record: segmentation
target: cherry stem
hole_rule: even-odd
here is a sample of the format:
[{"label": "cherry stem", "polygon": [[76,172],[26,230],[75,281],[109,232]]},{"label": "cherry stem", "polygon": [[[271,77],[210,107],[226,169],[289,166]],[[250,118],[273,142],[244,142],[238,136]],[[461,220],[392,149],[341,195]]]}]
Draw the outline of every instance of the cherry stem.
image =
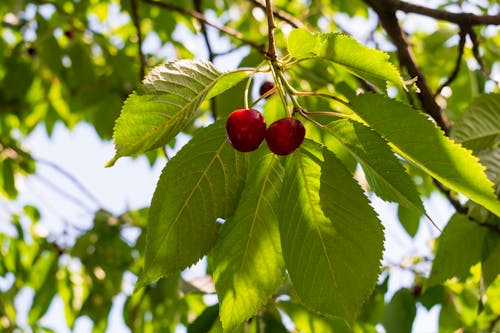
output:
[{"label": "cherry stem", "polygon": [[252,81],[255,74],[260,71],[260,68],[265,65],[266,61],[262,61],[256,68],[242,68],[231,72],[247,71],[251,71],[250,77],[248,79],[245,87],[244,96],[244,107],[245,109],[249,109],[249,103],[250,85]]},{"label": "cherry stem", "polygon": [[325,128],[325,125],[324,125],[317,121],[312,118],[307,114],[310,114],[303,109],[298,109],[299,114],[309,121],[313,123],[315,125],[323,129]]},{"label": "cherry stem", "polygon": [[294,95],[301,96],[309,96],[320,97],[334,100],[344,105],[345,106],[349,107],[349,103],[340,98],[336,97],[336,96],[325,93],[315,92],[306,92],[298,91],[291,87],[292,89],[291,93]]},{"label": "cherry stem", "polygon": [[265,93],[263,94],[251,104],[251,107],[255,106],[257,103],[266,98],[270,96],[275,93],[277,89],[276,86],[272,88]]},{"label": "cherry stem", "polygon": [[292,116],[292,112],[290,112],[288,108],[288,104],[286,100],[286,94],[285,89],[284,89],[282,80],[280,78],[280,68],[276,69],[275,67],[275,63],[271,63],[271,70],[274,80],[276,84],[276,90],[277,90],[279,94],[286,111],[288,116],[290,117]]},{"label": "cherry stem", "polygon": [[310,111],[302,110],[301,115],[302,113],[302,112],[308,115],[321,115],[332,116],[341,118],[346,119],[350,119],[354,118],[350,115],[338,112],[330,111]]}]

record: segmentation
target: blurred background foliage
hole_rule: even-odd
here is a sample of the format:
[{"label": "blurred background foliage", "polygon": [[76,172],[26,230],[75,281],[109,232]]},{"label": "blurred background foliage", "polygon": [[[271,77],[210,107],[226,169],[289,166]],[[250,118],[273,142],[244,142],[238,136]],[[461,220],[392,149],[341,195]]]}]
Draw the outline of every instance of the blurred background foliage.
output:
[{"label": "blurred background foliage", "polygon": [[[0,6],[0,200],[16,200],[19,192],[18,180],[37,172],[37,161],[23,142],[36,128],[43,127],[49,137],[58,123],[70,129],[83,122],[88,123],[102,140],[110,140],[123,102],[150,68],[165,61],[204,56],[225,70],[239,66],[255,66],[261,62],[267,39],[267,25],[261,1],[191,0],[174,1],[136,0],[35,0],[1,0]],[[86,316],[93,322],[93,332],[104,332],[109,325],[111,307],[118,293],[126,293],[122,319],[132,332],[173,332],[181,326],[189,332],[219,332],[223,329],[217,319],[218,309],[210,277],[210,261],[207,270],[207,277],[188,281],[181,276],[171,276],[132,294],[132,286],[142,266],[147,208],[114,215],[102,209],[96,211],[91,228],[81,230],[63,241],[43,232],[39,225],[43,219],[37,206],[28,205],[0,221],[10,232],[0,232],[0,332],[52,332],[42,319],[57,295],[64,303],[64,320],[71,329],[79,317]],[[410,332],[418,304],[428,309],[440,305],[439,332],[453,332],[460,327],[465,332],[488,332],[500,329],[500,280],[493,278],[486,290],[476,259],[465,263],[463,276],[428,286],[426,282],[433,257],[414,257],[396,265],[413,273],[413,285],[398,290],[391,298],[387,296],[391,267],[385,266],[378,285],[351,331],[358,332]],[[500,76],[500,24],[466,26],[399,11],[399,23],[407,33],[417,61],[437,102],[451,121],[456,121],[480,93],[498,93]],[[284,53],[286,34],[294,27],[307,27],[313,31],[339,31],[354,35],[361,43],[387,51],[398,65],[397,50],[381,25],[380,19],[367,3],[377,2],[356,0],[328,1],[275,0],[274,4],[278,21],[277,44]],[[310,312],[295,301],[293,290],[283,288],[275,298],[241,329],[247,332],[284,332],[291,329],[302,332],[349,332],[343,322]],[[349,97],[358,91],[375,89],[340,68],[326,68],[317,60],[294,67],[292,83],[304,90],[326,91]],[[240,84],[202,106],[200,122],[193,123],[192,131],[214,116],[223,117],[242,105],[244,85]],[[498,1],[475,1],[419,1],[422,5],[445,11],[493,15],[499,12]],[[412,238],[420,227],[420,216],[400,206],[396,213],[402,226]],[[32,290],[27,327],[19,325],[15,300],[25,288]],[[436,190],[435,184],[427,175],[408,165],[423,197],[428,199]],[[421,107],[415,89],[407,92],[388,86],[390,96]],[[490,156],[490,177],[498,181],[498,139]],[[273,97],[265,102],[264,108],[280,111],[280,99]],[[163,149],[147,154],[151,164],[165,157]],[[309,109],[329,108],[310,98],[304,101]],[[491,246],[497,246],[498,233],[491,233]],[[127,230],[134,230],[136,237],[123,237]],[[402,75],[408,80],[413,78],[402,68]],[[352,172],[357,167],[353,159]]]}]

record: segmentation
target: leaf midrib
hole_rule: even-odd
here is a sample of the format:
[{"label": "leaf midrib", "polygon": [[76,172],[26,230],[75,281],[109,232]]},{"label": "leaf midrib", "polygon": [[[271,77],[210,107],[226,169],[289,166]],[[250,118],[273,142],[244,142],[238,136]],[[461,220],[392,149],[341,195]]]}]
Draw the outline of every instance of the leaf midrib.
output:
[{"label": "leaf midrib", "polygon": [[161,237],[160,247],[159,247],[151,261],[151,265],[155,263],[159,255],[160,251],[166,243],[165,241],[168,237],[171,231],[174,227],[179,221],[179,218],[182,214],[188,205],[187,203],[191,200],[191,198],[196,191],[199,187],[202,180],[207,177],[207,172],[211,167],[215,160],[217,160],[219,155],[221,151],[227,143],[225,139],[210,162],[208,166],[204,170],[195,186],[193,186],[193,190],[189,193],[188,198],[184,201],[183,205],[179,211],[177,215],[163,237]]},{"label": "leaf midrib", "polygon": [[[328,268],[332,277],[335,288],[341,295],[342,293],[338,286],[336,276],[334,272],[330,258],[327,251],[325,242],[321,231],[319,227],[319,219],[317,215],[314,203],[310,193],[310,188],[309,183],[307,180],[305,168],[302,162],[301,154],[300,150],[297,150],[297,155],[300,171],[302,175],[307,198],[307,204],[311,207],[311,211],[313,218],[313,223],[321,242],[322,249],[328,264]],[[344,308],[345,313],[347,313],[347,309],[345,304],[342,300],[341,302],[337,302]],[[345,298],[343,295],[342,297],[344,300]]]},{"label": "leaf midrib", "polygon": [[[190,108],[187,107],[193,105],[201,99],[203,99],[217,82],[225,73],[218,73],[217,77],[208,85],[197,94],[195,98],[189,101],[184,106],[179,108],[171,118],[156,129],[152,131],[148,131],[138,140],[136,144],[132,145],[130,149],[134,150],[134,148],[140,147],[148,138],[159,132],[164,133],[165,128],[169,127],[170,124],[179,122],[177,121],[184,116],[184,112]],[[171,95],[183,97],[184,96],[172,94],[162,94],[158,96],[165,96]],[[146,94],[151,95],[157,96],[159,95],[153,94]]]}]

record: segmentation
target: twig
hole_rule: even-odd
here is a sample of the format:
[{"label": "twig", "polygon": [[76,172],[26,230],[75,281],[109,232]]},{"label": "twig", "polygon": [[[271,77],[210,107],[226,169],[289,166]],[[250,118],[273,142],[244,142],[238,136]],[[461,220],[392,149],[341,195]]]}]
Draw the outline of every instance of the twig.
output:
[{"label": "twig", "polygon": [[490,75],[489,71],[485,66],[479,51],[479,41],[475,32],[472,27],[469,27],[468,33],[472,43],[472,49],[474,57],[478,63],[481,69],[485,76],[489,77]]},{"label": "twig", "polygon": [[138,5],[137,0],[130,0],[131,4],[132,16],[133,23],[135,27],[137,33],[138,43],[138,53],[140,62],[139,83],[143,78],[145,74],[146,62],[145,56],[142,49],[143,39],[142,33],[141,31],[139,15],[138,10]]},{"label": "twig", "polygon": [[[301,21],[296,19],[295,17],[286,12],[285,11],[274,8],[273,11],[274,16],[287,23],[294,28],[305,27],[305,26]],[[256,7],[258,7],[264,10],[266,9],[266,5],[263,3],[257,0],[248,0]]]},{"label": "twig", "polygon": [[77,197],[69,193],[69,192],[52,182],[48,179],[36,173],[35,177],[47,186],[59,194],[65,199],[73,203],[78,206],[83,208],[87,211],[92,213],[94,210],[93,208],[86,205]]},{"label": "twig", "polygon": [[459,34],[460,38],[458,46],[458,53],[454,69],[448,78],[437,90],[434,95],[435,97],[440,94],[443,88],[451,84],[456,78],[459,72],[463,57],[465,44],[467,35],[466,29],[461,27],[460,32]]},{"label": "twig", "polygon": [[443,20],[461,25],[467,24],[468,25],[500,25],[500,14],[496,15],[477,15],[470,13],[454,13],[443,10],[435,9],[430,8],[403,1],[395,0],[387,1],[393,3],[396,9],[409,13],[413,13],[431,17],[436,19]]},{"label": "twig", "polygon": [[271,62],[275,62],[277,57],[277,55],[274,37],[274,31],[276,27],[276,23],[274,20],[273,12],[271,2],[271,0],[266,0],[266,11],[268,26],[268,46],[267,55],[271,61]]},{"label": "twig", "polygon": [[220,31],[254,48],[258,51],[265,55],[266,49],[264,45],[259,44],[253,41],[246,39],[243,34],[242,34],[236,30],[226,26],[220,25],[210,21],[202,14],[192,10],[169,3],[162,2],[154,0],[141,0],[142,2],[168,10],[177,12],[184,15],[192,17],[205,23],[206,25],[211,26]]},{"label": "twig", "polygon": [[[202,36],[203,36],[208,53],[208,60],[212,63],[215,57],[215,56],[207,31],[205,22],[202,21],[198,19],[199,22],[201,27]],[[211,108],[211,113],[214,121],[218,120],[217,119],[217,101],[215,98],[211,98],[210,102]],[[203,15],[202,0],[193,0],[194,7],[197,12]]]},{"label": "twig", "polygon": [[43,164],[53,169],[58,172],[64,176],[69,180],[85,195],[95,204],[99,207],[103,207],[97,198],[74,176],[70,173],[58,165],[51,161],[39,158],[35,158],[38,164],[39,163]]}]

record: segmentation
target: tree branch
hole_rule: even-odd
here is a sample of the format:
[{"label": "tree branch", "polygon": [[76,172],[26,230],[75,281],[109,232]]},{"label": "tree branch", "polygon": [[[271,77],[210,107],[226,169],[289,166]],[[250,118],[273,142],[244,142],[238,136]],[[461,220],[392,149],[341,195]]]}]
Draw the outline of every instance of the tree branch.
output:
[{"label": "tree branch", "polygon": [[267,55],[271,61],[272,62],[276,61],[277,55],[274,37],[274,31],[276,27],[276,24],[274,20],[273,12],[272,7],[271,0],[266,0],[266,11],[268,26],[268,46]]},{"label": "tree branch", "polygon": [[179,6],[169,3],[165,3],[160,1],[152,0],[140,0],[143,2],[155,6],[168,10],[176,12],[184,15],[189,16],[198,20],[205,23],[206,25],[211,26],[220,31],[254,48],[258,51],[265,55],[266,49],[264,45],[259,44],[253,41],[246,39],[243,34],[232,28],[215,23],[210,21],[202,14],[192,10]]},{"label": "tree branch", "polygon": [[411,77],[418,77],[416,84],[420,91],[418,97],[422,105],[424,111],[432,117],[440,128],[447,134],[449,133],[449,122],[447,118],[441,111],[441,109],[434,99],[434,95],[427,83],[426,79],[416,62],[412,48],[399,24],[396,14],[397,5],[399,2],[392,0],[363,0],[378,14],[381,24],[397,48],[397,52],[401,67],[405,67]]},{"label": "tree branch", "polygon": [[[298,20],[294,17],[285,11],[274,8],[273,11],[273,15],[283,21],[289,24],[294,28],[305,27],[305,25],[299,20]],[[263,9],[265,12],[267,6],[263,3],[257,0],[249,0],[254,6]]]},{"label": "tree branch", "polygon": [[434,95],[435,96],[439,95],[441,92],[443,88],[451,84],[456,78],[459,72],[463,57],[465,44],[467,35],[467,33],[466,29],[461,27],[460,32],[460,38],[458,46],[458,53],[454,69],[448,78],[437,90]]},{"label": "tree branch", "polygon": [[[201,26],[201,30],[205,43],[208,53],[208,60],[212,63],[216,55],[213,51],[213,50],[207,31],[205,22],[202,21],[198,19],[199,22]],[[214,121],[217,120],[217,103],[215,98],[210,99],[211,109],[211,113],[214,120]],[[203,8],[202,1],[204,0],[193,0],[194,7],[197,12],[203,15]]]},{"label": "tree branch", "polygon": [[460,25],[500,25],[500,14],[491,16],[492,15],[477,15],[470,13],[457,13],[449,12],[444,10],[434,9],[402,1],[394,0],[390,0],[386,2],[392,2],[396,9],[408,13],[414,13],[454,23]]},{"label": "tree branch", "polygon": [[138,41],[138,53],[140,61],[139,83],[143,78],[145,74],[146,62],[145,56],[142,50],[143,38],[140,25],[140,21],[138,11],[138,5],[137,0],[130,0],[131,6],[131,11],[133,23],[136,29]]}]

